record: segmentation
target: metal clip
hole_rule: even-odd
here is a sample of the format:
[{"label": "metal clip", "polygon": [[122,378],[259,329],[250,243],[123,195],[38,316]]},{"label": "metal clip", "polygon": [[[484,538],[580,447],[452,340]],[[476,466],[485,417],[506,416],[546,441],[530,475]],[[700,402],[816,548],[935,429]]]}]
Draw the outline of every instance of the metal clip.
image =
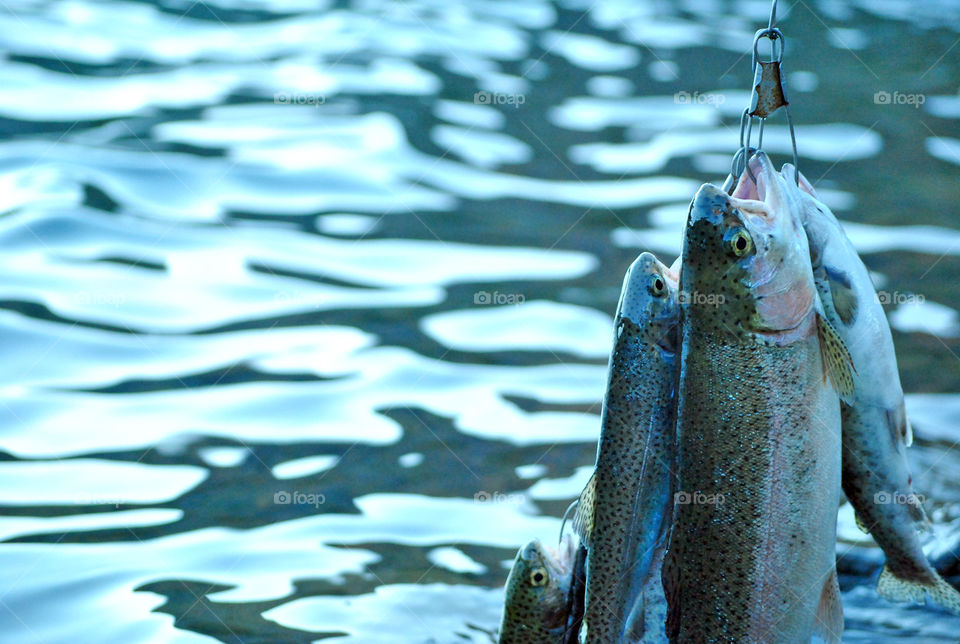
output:
[{"label": "metal clip", "polygon": [[[751,117],[757,117],[764,119],[781,107],[789,105],[782,82],[781,66],[784,49],[783,34],[776,28],[760,30],[755,35],[753,50],[753,61],[755,72],[752,101],[749,113]],[[766,37],[771,40],[771,60],[767,61],[761,60],[758,49],[760,39]]]},{"label": "metal clip", "polygon": [[756,75],[754,90],[755,94],[751,106],[750,116],[765,118],[781,107],[789,106],[782,84],[780,65],[780,61],[771,61],[769,62],[759,62]]}]

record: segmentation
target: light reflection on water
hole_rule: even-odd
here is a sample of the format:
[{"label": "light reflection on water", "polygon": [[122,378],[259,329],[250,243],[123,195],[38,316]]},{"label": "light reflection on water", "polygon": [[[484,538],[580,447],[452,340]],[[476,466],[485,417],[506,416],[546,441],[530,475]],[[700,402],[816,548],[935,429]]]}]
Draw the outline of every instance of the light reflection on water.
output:
[{"label": "light reflection on water", "polygon": [[[769,3],[709,3],[422,1],[140,3],[71,1],[7,3],[0,12],[4,89],[0,94],[0,333],[4,348],[0,379],[0,631],[4,642],[115,641],[216,641],[486,642],[499,620],[502,584],[516,548],[533,537],[551,539],[592,465],[611,326],[623,271],[640,248],[674,259],[689,198],[700,182],[723,180],[749,80],[745,53]],[[960,274],[960,235],[955,206],[959,140],[955,60],[947,53],[960,22],[956,3],[824,3],[781,10],[802,167],[840,217],[888,296],[917,443],[911,451],[917,489],[926,494],[938,531],[926,547],[943,572],[957,581],[958,460],[951,449],[960,419],[956,275]],[[935,641],[955,637],[959,622],[921,608],[885,604],[871,588],[882,558],[841,509],[839,559],[849,641]],[[878,91],[925,92],[923,106],[875,103]],[[784,158],[789,149],[783,123],[772,123],[765,137],[769,152]],[[890,62],[889,33],[900,34],[896,65]]]}]

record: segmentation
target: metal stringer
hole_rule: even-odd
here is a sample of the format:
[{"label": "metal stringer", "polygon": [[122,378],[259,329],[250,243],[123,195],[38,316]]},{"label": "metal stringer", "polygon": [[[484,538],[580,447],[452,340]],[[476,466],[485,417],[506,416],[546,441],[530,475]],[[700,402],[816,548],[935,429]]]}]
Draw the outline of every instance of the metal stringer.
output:
[{"label": "metal stringer", "polygon": [[[777,0],[773,0],[768,27],[757,31],[754,38],[752,66],[754,74],[750,107],[746,108],[741,116],[739,148],[732,161],[730,174],[722,187],[728,194],[732,193],[739,178],[745,170],[755,183],[756,178],[749,166],[749,159],[754,152],[762,149],[764,126],[767,118],[782,107],[784,109],[791,139],[794,166],[798,169],[798,158],[795,131],[783,80],[782,64],[785,47],[785,39],[781,31],[775,27]],[[762,60],[759,51],[759,43],[762,38],[770,39],[770,60]],[[756,148],[751,146],[753,123],[755,117],[758,121],[758,140]],[[799,183],[799,168],[795,174],[795,179]]]}]

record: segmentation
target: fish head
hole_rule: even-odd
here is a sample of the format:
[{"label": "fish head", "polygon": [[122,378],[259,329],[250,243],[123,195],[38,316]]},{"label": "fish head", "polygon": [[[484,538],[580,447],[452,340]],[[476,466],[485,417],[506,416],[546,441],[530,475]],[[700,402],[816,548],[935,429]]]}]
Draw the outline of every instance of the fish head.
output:
[{"label": "fish head", "polygon": [[520,549],[507,581],[506,596],[506,603],[522,609],[524,614],[540,616],[542,628],[555,628],[565,624],[567,601],[576,549],[572,535],[566,534],[556,550],[550,549],[537,538]]},{"label": "fish head", "polygon": [[[815,199],[820,200],[814,188],[807,178],[801,173],[792,164],[786,163],[781,170],[781,174],[787,183],[788,186],[792,185],[809,195]],[[799,178],[796,177],[799,173]]]},{"label": "fish head", "polygon": [[800,221],[800,201],[764,153],[758,153],[750,160],[750,169],[756,179],[745,172],[732,196],[710,183],[701,187],[691,203],[684,240],[680,289],[682,313],[686,316],[703,301],[719,309],[711,318],[737,336],[748,334],[784,339],[810,320],[816,298],[807,240]]},{"label": "fish head", "polygon": [[656,337],[666,340],[669,330],[675,326],[679,315],[679,307],[677,298],[679,279],[677,271],[665,265],[653,253],[643,252],[635,259],[626,272],[616,315],[617,328],[625,320],[645,329],[649,329]]}]

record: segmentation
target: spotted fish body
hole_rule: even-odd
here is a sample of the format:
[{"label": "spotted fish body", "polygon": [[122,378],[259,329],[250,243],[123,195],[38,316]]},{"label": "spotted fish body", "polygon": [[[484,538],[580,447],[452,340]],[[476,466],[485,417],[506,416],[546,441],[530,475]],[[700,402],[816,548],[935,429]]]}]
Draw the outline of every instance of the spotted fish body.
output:
[{"label": "spotted fish body", "polygon": [[953,612],[960,613],[960,594],[939,577],[923,554],[916,528],[926,529],[928,523],[918,496],[914,493],[905,450],[912,437],[904,406],[904,400],[890,328],[867,269],[833,213],[817,199],[813,188],[801,174],[798,188],[795,168],[786,164],[782,172],[788,186],[803,205],[802,222],[808,238],[815,277],[827,317],[849,349],[856,370],[854,395],[849,405],[842,405],[842,486],[857,515],[859,523],[869,531],[887,556],[878,591],[888,599],[923,601],[926,592],[936,601]]},{"label": "spotted fish body", "polygon": [[664,547],[672,499],[671,489],[675,457],[674,414],[676,367],[677,276],[648,252],[640,255],[627,272],[615,320],[616,335],[610,361],[608,383],[601,415],[601,431],[595,474],[578,509],[575,525],[587,547],[585,624],[587,643],[611,643],[635,641],[664,641],[663,619],[646,622],[652,607],[665,605],[660,578],[659,555]]},{"label": "spotted fish body", "polygon": [[[687,297],[681,307],[681,346],[678,411],[679,482],[670,544],[662,577],[669,607],[667,629],[672,642],[808,642],[815,630],[826,641],[838,641],[843,624],[835,572],[836,515],[840,492],[840,404],[835,386],[849,392],[849,373],[844,374],[844,350],[817,312],[817,299],[805,238],[781,182],[761,186],[760,200],[735,200],[711,184],[701,187],[692,204],[685,233],[680,289]],[[701,304],[711,294],[716,307]]]},{"label": "spotted fish body", "polygon": [[563,539],[557,552],[552,554],[539,540],[531,541],[519,551],[506,583],[505,604],[500,630],[500,644],[563,644],[569,622],[570,594],[575,555],[574,538],[568,533]]}]

